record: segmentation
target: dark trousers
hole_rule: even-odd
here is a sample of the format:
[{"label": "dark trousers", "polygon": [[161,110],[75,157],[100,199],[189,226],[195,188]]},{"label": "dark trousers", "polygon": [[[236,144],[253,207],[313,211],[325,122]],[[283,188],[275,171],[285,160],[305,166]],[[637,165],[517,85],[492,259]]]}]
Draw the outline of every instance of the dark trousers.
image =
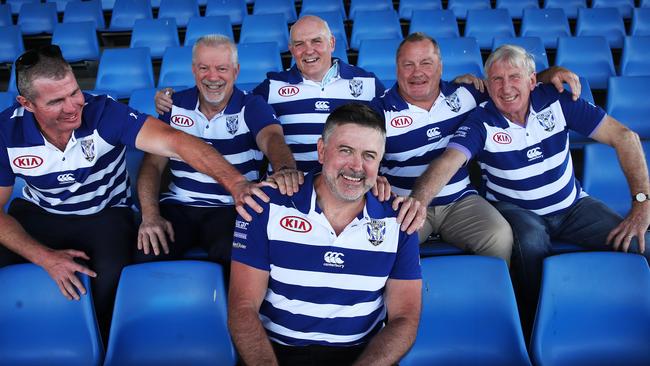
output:
[{"label": "dark trousers", "polygon": [[291,366],[295,365],[306,366],[338,366],[351,365],[361,354],[365,348],[365,344],[361,345],[346,347],[318,346],[316,345],[299,347],[285,346],[271,341],[277,359],[280,366]]}]

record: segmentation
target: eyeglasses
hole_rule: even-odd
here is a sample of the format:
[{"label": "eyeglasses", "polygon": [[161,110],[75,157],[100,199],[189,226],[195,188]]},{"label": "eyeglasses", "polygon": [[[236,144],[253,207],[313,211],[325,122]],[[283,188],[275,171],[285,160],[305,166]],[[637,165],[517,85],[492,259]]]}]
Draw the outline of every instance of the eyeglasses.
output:
[{"label": "eyeglasses", "polygon": [[23,72],[36,65],[40,60],[42,56],[50,58],[58,58],[63,59],[62,53],[60,48],[56,45],[46,45],[38,48],[29,50],[23,53],[15,62],[15,73],[18,92],[22,95],[19,89],[18,84],[18,77],[19,73]]}]

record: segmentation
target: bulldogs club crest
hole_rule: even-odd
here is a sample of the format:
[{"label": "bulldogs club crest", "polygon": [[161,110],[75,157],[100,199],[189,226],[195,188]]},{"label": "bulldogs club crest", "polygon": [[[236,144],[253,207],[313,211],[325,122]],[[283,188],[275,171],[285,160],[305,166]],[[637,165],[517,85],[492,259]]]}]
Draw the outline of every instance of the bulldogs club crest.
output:
[{"label": "bulldogs club crest", "polygon": [[82,150],[82,153],[84,157],[87,161],[91,162],[94,160],[95,156],[95,150],[94,141],[91,137],[90,139],[81,140],[80,142]]},{"label": "bulldogs club crest", "polygon": [[355,98],[360,96],[363,92],[363,81],[361,80],[353,79],[349,81],[349,86],[351,94]]},{"label": "bulldogs club crest", "polygon": [[547,110],[546,112],[540,113],[535,116],[538,121],[542,127],[543,127],[546,132],[549,132],[553,130],[555,126],[555,121],[554,116],[551,110]]},{"label": "bulldogs club crest", "polygon": [[235,135],[238,129],[239,124],[238,121],[238,115],[234,115],[232,116],[227,116],[226,119],[226,124],[227,130],[231,135]]},{"label": "bulldogs club crest", "polygon": [[461,108],[461,105],[460,100],[456,92],[455,92],[449,96],[445,97],[446,104],[449,106],[451,110],[455,113],[459,112]]},{"label": "bulldogs club crest", "polygon": [[386,231],[386,223],[382,220],[377,220],[371,219],[367,226],[367,234],[368,240],[373,246],[377,246],[381,244],[384,240]]}]

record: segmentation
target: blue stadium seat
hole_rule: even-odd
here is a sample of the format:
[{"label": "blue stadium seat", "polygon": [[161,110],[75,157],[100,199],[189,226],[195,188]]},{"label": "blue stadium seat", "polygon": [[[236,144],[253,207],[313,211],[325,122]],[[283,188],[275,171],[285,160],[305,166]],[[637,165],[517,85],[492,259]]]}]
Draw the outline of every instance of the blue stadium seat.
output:
[{"label": "blue stadium seat", "polygon": [[174,18],[178,27],[183,28],[187,27],[189,19],[196,16],[200,16],[198,3],[194,0],[187,0],[183,1],[173,0],[161,0],[159,11],[157,15],[158,19],[169,18]]},{"label": "blue stadium seat", "polygon": [[18,17],[17,25],[19,26],[23,35],[32,35],[44,33],[52,34],[57,21],[57,17],[56,4],[50,3],[25,3],[21,8]]},{"label": "blue stadium seat", "polygon": [[622,18],[619,13],[615,11],[615,8],[586,8],[584,9],[579,9],[576,28],[576,36],[602,36],[606,38],[610,47],[615,48],[622,48],[623,44],[623,39],[626,35],[625,26]]},{"label": "blue stadium seat", "polygon": [[399,7],[398,12],[401,19],[411,20],[414,11],[429,10],[438,10],[442,9],[442,5],[440,0],[400,0],[399,3]]},{"label": "blue stadium seat", "polygon": [[102,8],[102,10],[108,11],[112,11],[115,5],[116,0],[101,0]]},{"label": "blue stadium seat", "polygon": [[578,8],[586,8],[587,4],[586,0],[544,0],[544,9],[557,8],[562,9],[566,15],[570,19],[574,19],[578,17]]},{"label": "blue stadium seat", "polygon": [[105,29],[105,23],[100,1],[98,0],[93,0],[89,1],[72,1],[67,4],[64,12],[63,23],[71,22],[94,21],[96,30],[101,30]]},{"label": "blue stadium seat", "polygon": [[397,76],[396,71],[396,66],[395,57],[397,49],[401,41],[400,39],[367,39],[362,41],[359,49],[359,53],[357,65],[367,71],[372,72],[379,78],[386,87],[391,87],[395,82]]},{"label": "blue stadium seat", "polygon": [[423,306],[416,340],[413,347],[400,362],[401,366],[423,365],[530,365],[517,310],[517,306],[506,263],[498,258],[470,255],[425,258],[421,260],[423,281],[422,298]]},{"label": "blue stadium seat", "polygon": [[345,8],[342,0],[302,0],[301,16],[308,14],[320,14],[326,12],[336,12],[340,13],[342,21],[347,18],[345,11]]},{"label": "blue stadium seat", "polygon": [[460,36],[457,22],[454,13],[450,10],[441,10],[414,10],[413,13],[410,24],[409,33],[422,32],[437,40],[439,38],[447,38],[458,37]]},{"label": "blue stadium seat", "polygon": [[250,15],[245,17],[241,29],[239,44],[248,43],[271,42],[276,42],[281,53],[288,51],[288,47],[289,35],[288,28],[283,15],[279,14],[263,14],[259,15]]},{"label": "blue stadium seat", "polygon": [[239,44],[238,51],[240,67],[240,72],[236,84],[241,90],[251,90],[266,78],[266,73],[272,71],[282,71],[282,62],[279,50],[277,48],[277,44],[273,42],[264,42],[262,43],[253,43]]},{"label": "blue stadium seat", "polygon": [[[12,188],[12,192],[9,199],[3,208],[4,213],[8,212],[9,207],[12,201],[17,198],[22,198],[23,194],[22,195],[23,190],[26,185],[26,183],[24,179],[20,177],[16,177]],[[15,94],[11,93],[2,93],[7,94],[15,101]]]},{"label": "blue stadium seat", "polygon": [[[577,132],[574,130],[569,130],[570,146],[573,150],[577,149],[581,149],[587,143],[593,142],[594,140]],[[580,75],[579,80],[581,85],[581,89],[580,98],[581,98],[593,104],[595,104],[594,98],[588,80],[581,76]],[[564,86],[566,90],[570,92],[571,90],[570,86],[565,83]]]},{"label": "blue stadium seat", "polygon": [[506,9],[480,9],[476,10],[472,9],[467,11],[467,17],[464,35],[466,37],[472,37],[476,38],[480,48],[486,50],[492,48],[494,37],[515,37],[514,27],[510,15]]},{"label": "blue stadium seat", "polygon": [[630,34],[633,36],[650,36],[650,7],[648,8],[640,8],[634,9],[633,15],[631,23]]},{"label": "blue stadium seat", "polygon": [[460,38],[441,38],[437,40],[440,47],[441,57],[443,61],[443,68],[442,79],[447,81],[452,80],[457,76],[468,73],[472,74],[479,77],[483,77],[483,64],[480,49],[475,38],[471,37],[462,37]]},{"label": "blue stadium seat", "polygon": [[7,108],[16,102],[16,94],[11,92],[0,92],[0,111],[1,111]]},{"label": "blue stadium seat", "polygon": [[0,27],[8,26],[13,25],[11,10],[10,6],[7,4],[0,4]]},{"label": "blue stadium seat", "polygon": [[157,365],[234,365],[236,358],[227,328],[227,305],[222,269],[218,264],[199,261],[171,261],[139,264],[125,267],[122,272],[117,292],[109,342],[104,366]]},{"label": "blue stadium seat", "polygon": [[0,268],[0,287],[2,291],[0,298],[0,363],[4,365],[20,366],[25,365],[63,365],[72,366],[92,365],[101,366],[104,354],[95,316],[90,288],[90,281],[86,275],[77,275],[89,293],[80,296],[80,301],[67,300],[60,292],[55,282],[44,269],[33,263],[12,265]]},{"label": "blue stadium seat", "polygon": [[570,37],[571,33],[568,18],[562,9],[549,8],[551,9],[525,9],[522,21],[520,33],[521,37],[527,37],[536,36],[541,38],[544,44],[547,49],[557,49],[557,37]]},{"label": "blue stadium seat", "polygon": [[626,37],[624,41],[624,45],[620,62],[620,76],[650,76],[650,35],[648,36],[638,36]]},{"label": "blue stadium seat", "polygon": [[309,12],[305,12],[303,9],[301,16],[308,15],[313,15],[318,17],[327,22],[329,28],[336,41],[336,47],[344,51],[348,49],[349,45],[343,19],[338,11]]},{"label": "blue stadium seat", "polygon": [[296,21],[297,17],[295,6],[293,0],[256,0],[254,5],[253,12],[254,15],[269,14],[282,14],[284,17],[285,23],[292,23]]},{"label": "blue stadium seat", "polygon": [[65,8],[69,2],[77,1],[79,0],[45,0],[46,2],[50,2],[56,4],[57,11],[58,13],[62,13],[64,12]]},{"label": "blue stadium seat", "polygon": [[3,34],[0,38],[0,63],[12,63],[25,51],[20,28],[17,26],[9,25],[11,26],[0,26],[0,34]]},{"label": "blue stadium seat", "polygon": [[185,47],[168,47],[163,55],[161,67],[159,76],[158,87],[166,87],[183,88],[193,86],[195,83],[194,77],[192,73],[192,47],[187,46]]},{"label": "blue stadium seat", "polygon": [[514,38],[508,37],[495,37],[492,49],[494,50],[501,45],[508,44],[516,45],[524,48],[534,57],[536,66],[536,72],[543,71],[549,67],[548,57],[541,38],[537,37],[518,37]]},{"label": "blue stadium seat", "polygon": [[[141,89],[134,90],[131,94],[128,104],[131,107],[141,112],[148,114],[152,116],[157,117],[158,115],[155,110],[154,96],[155,96],[157,89],[155,88],[147,88]],[[131,178],[134,179],[133,175]]]},{"label": "blue stadium seat", "polygon": [[612,53],[606,39],[601,36],[586,36],[582,37],[560,37],[558,40],[558,45],[555,64],[561,66],[568,68],[577,74],[585,77],[589,82],[593,89],[606,89],[608,77],[616,75],[614,68]]},{"label": "blue stadium seat", "polygon": [[131,31],[137,19],[152,19],[152,11],[150,3],[150,0],[116,0],[112,11],[112,15],[110,25],[108,31]]},{"label": "blue stadium seat", "polygon": [[8,4],[10,6],[12,14],[18,14],[22,5],[28,3],[39,3],[42,1],[38,0],[6,0],[4,3]]},{"label": "blue stadium seat", "polygon": [[632,17],[632,12],[635,7],[634,0],[592,0],[591,5],[592,8],[606,8],[613,7],[617,8],[619,12],[623,17],[628,19]]},{"label": "blue stadium seat", "polygon": [[98,60],[100,56],[99,43],[97,37],[95,24],[91,21],[85,21],[83,22],[77,22],[59,23],[55,26],[52,38],[52,43],[59,46],[65,59],[69,62],[76,62],[83,61]]},{"label": "blue stadium seat", "polygon": [[363,11],[357,12],[352,31],[350,46],[353,49],[359,49],[362,41],[368,39],[397,39],[401,40],[403,38],[399,19],[396,10]]},{"label": "blue stadium seat", "polygon": [[570,365],[650,365],[650,353],[647,348],[650,336],[650,274],[647,262],[641,255],[613,252],[583,252],[553,256],[545,258],[540,297],[531,344],[531,353],[536,364],[561,366]]},{"label": "blue stadium seat", "polygon": [[644,139],[650,139],[650,122],[647,117],[650,116],[650,103],[647,102],[648,98],[648,85],[650,85],[650,76],[620,76],[620,77],[610,77],[607,93],[607,112],[612,116],[639,134]]},{"label": "blue stadium seat", "polygon": [[109,49],[104,50],[100,59],[98,71],[96,80],[95,89],[109,91],[118,98],[128,98],[133,90],[137,89],[154,87],[153,70],[149,49],[144,47],[137,48]]},{"label": "blue stadium seat", "polygon": [[242,24],[244,17],[247,16],[247,10],[245,0],[208,0],[206,9],[205,16],[220,16],[225,15],[229,17],[231,25],[238,25]]},{"label": "blue stadium seat", "polygon": [[447,9],[452,10],[457,18],[462,20],[466,19],[468,10],[491,9],[491,5],[490,0],[448,0]]},{"label": "blue stadium seat", "polygon": [[539,2],[536,0],[496,0],[496,9],[507,9],[512,19],[521,19],[523,15],[524,9],[532,8],[539,9]]},{"label": "blue stadium seat", "polygon": [[131,48],[140,47],[144,47],[148,48],[153,59],[158,59],[162,58],[164,52],[167,47],[180,46],[176,21],[172,18],[163,18],[159,19],[136,19],[132,32],[130,46]]},{"label": "blue stadium seat", "polygon": [[204,35],[213,34],[222,34],[234,41],[234,37],[230,20],[227,16],[223,15],[212,15],[214,16],[196,17],[191,18],[186,31],[184,43],[185,46],[193,46],[197,39]]},{"label": "blue stadium seat", "polygon": [[419,251],[420,249],[420,257],[422,258],[435,256],[450,255],[457,255],[466,254],[463,250],[457,247],[447,243],[443,241],[439,238],[429,238],[428,240],[420,244]]},{"label": "blue stadium seat", "polygon": [[356,17],[358,12],[389,10],[394,10],[392,0],[351,0],[349,14],[349,19],[350,19],[356,22]]}]

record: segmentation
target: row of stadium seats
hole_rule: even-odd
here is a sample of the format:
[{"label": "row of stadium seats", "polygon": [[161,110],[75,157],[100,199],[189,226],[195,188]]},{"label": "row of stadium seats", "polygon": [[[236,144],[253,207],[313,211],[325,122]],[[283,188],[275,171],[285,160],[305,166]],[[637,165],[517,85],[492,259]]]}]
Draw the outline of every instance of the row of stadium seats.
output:
[{"label": "row of stadium seats", "polygon": [[[422,259],[423,289],[423,310],[415,344],[399,365],[530,365],[532,360],[538,365],[616,364],[638,365],[650,363],[647,342],[650,336],[650,271],[644,258],[635,254],[583,252],[553,256],[545,260],[540,301],[530,346],[530,359],[524,340],[506,263],[496,258],[473,256],[451,256]],[[217,264],[197,261],[176,261],[130,265],[123,270],[118,288],[107,350],[105,355],[98,331],[91,296],[82,296],[80,301],[66,300],[44,270],[33,264],[13,265],[0,269],[0,288],[4,289],[0,302],[0,365],[16,366],[38,364],[75,366],[79,365],[234,365],[237,358],[226,327],[227,303],[221,267]],[[86,275],[81,277],[85,286],[90,286]]]}]

